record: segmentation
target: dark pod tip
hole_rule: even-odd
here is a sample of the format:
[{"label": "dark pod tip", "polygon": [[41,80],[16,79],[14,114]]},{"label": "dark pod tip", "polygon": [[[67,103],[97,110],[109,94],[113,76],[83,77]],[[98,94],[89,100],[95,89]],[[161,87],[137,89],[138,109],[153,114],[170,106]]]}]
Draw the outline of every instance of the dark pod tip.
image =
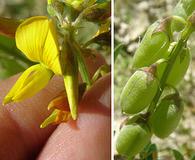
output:
[{"label": "dark pod tip", "polygon": [[149,117],[149,113],[148,112],[146,113],[142,114],[144,113],[135,114],[134,116],[126,118],[121,124],[120,126],[120,130],[124,125],[137,124],[146,124]]},{"label": "dark pod tip", "polygon": [[175,93],[171,94],[166,96],[164,99],[165,100],[171,100],[175,103],[173,104],[177,104],[175,105],[179,107],[182,106],[182,100],[178,92]]},{"label": "dark pod tip", "polygon": [[174,17],[170,16],[168,17],[167,17],[159,21],[159,23],[155,30],[153,31],[152,35],[158,34],[159,33],[164,33],[168,36],[169,40],[172,38],[171,29],[171,25],[173,18]]},{"label": "dark pod tip", "polygon": [[172,16],[170,16],[166,18],[161,20],[160,22],[159,20],[159,25],[157,27],[154,31],[154,33],[157,32],[165,32],[171,23],[172,19]]},{"label": "dark pod tip", "polygon": [[147,73],[152,73],[150,74],[155,75],[156,71],[157,67],[156,69],[157,66],[154,64],[152,64],[152,65],[148,67],[144,67],[143,70],[144,71]]},{"label": "dark pod tip", "polygon": [[195,10],[188,19],[188,22],[190,22],[194,28],[195,26]]}]

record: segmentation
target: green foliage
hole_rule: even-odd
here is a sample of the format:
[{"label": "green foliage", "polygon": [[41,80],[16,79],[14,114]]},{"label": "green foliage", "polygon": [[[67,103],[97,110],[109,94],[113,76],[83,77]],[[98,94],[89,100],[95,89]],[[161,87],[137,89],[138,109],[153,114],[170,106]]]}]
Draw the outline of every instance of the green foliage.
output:
[{"label": "green foliage", "polygon": [[174,156],[175,160],[184,160],[184,158],[182,154],[178,151],[173,149],[172,151]]},{"label": "green foliage", "polygon": [[28,60],[22,55],[21,54],[17,49],[15,45],[15,43],[14,39],[9,38],[2,36],[0,36],[0,79],[4,79],[11,76],[23,71],[29,66],[33,64],[33,63]]},{"label": "green foliage", "polygon": [[125,45],[121,43],[117,45],[114,50],[114,63],[115,61],[120,53],[121,53],[121,51],[124,46]]},{"label": "green foliage", "polygon": [[[14,39],[5,37],[0,35],[0,79],[5,79],[11,76],[21,72],[23,71],[34,63],[33,63],[26,58],[26,57],[22,55],[20,51],[16,48]],[[39,4],[39,8],[37,8],[37,1],[33,0],[29,0],[21,1],[11,0],[13,1],[6,1],[5,7],[2,16],[8,17],[12,17],[23,18],[34,14],[34,9],[36,6],[36,14],[40,14],[41,13],[45,14],[45,10],[43,10],[43,6],[40,5],[45,4],[45,2],[40,2]],[[12,32],[12,28],[4,28],[9,30],[9,32]],[[0,28],[5,27],[1,25],[1,27]],[[12,27],[14,26],[9,26]]]},{"label": "green foliage", "polygon": [[158,150],[156,144],[153,144],[149,143],[144,149],[141,153],[140,151],[140,159],[147,160],[156,160],[158,157]]},{"label": "green foliage", "polygon": [[6,57],[1,57],[0,55],[1,60],[0,58],[0,79],[4,79],[11,76],[16,74],[25,70],[25,67],[20,64],[20,62],[19,62],[14,59],[10,59]]}]

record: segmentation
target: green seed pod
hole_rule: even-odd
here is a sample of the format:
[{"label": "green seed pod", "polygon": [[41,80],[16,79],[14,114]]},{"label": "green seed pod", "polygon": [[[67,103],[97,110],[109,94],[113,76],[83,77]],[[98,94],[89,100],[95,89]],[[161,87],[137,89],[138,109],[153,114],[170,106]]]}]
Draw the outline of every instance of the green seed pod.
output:
[{"label": "green seed pod", "polygon": [[154,63],[159,59],[167,57],[167,52],[170,42],[169,37],[169,33],[166,32],[167,26],[166,21],[161,21],[163,22],[156,22],[149,27],[139,47],[136,51],[133,60],[133,68],[138,68],[142,67],[149,66]]},{"label": "green seed pod", "polygon": [[183,104],[180,99],[179,96],[174,94],[175,95],[170,95],[162,99],[160,103],[157,107],[155,111],[151,116],[149,119],[149,124],[152,130],[156,136],[160,138],[164,138],[168,136],[175,130],[178,125],[180,120],[181,120],[183,111]]},{"label": "green seed pod", "polygon": [[134,114],[139,112],[146,108],[151,102],[156,93],[158,86],[158,82],[149,69],[152,69],[150,68],[144,68],[149,70],[147,71],[145,70],[139,70],[134,73],[130,78],[126,84],[122,92],[120,100],[120,104],[122,108],[122,111],[129,114]]},{"label": "green seed pod", "polygon": [[[188,48],[184,48],[182,52],[176,59],[174,64],[173,65],[171,72],[170,72],[166,82],[168,85],[175,86],[182,80],[189,66],[191,60],[191,56],[190,52]],[[161,79],[166,66],[167,66],[167,62],[166,61],[157,65],[156,73],[156,77],[160,80]]]},{"label": "green seed pod", "polygon": [[132,157],[134,156],[143,150],[144,148],[150,141],[152,134],[150,131],[150,130],[146,124],[134,124],[130,125],[127,125],[123,127],[118,136],[116,142],[116,149],[118,153],[124,155],[128,157]]},{"label": "green seed pod", "polygon": [[185,26],[187,22],[186,21],[183,17],[178,15],[174,15],[173,17],[172,15],[171,28],[171,32],[173,33],[176,32],[174,31],[179,32],[184,29]]}]

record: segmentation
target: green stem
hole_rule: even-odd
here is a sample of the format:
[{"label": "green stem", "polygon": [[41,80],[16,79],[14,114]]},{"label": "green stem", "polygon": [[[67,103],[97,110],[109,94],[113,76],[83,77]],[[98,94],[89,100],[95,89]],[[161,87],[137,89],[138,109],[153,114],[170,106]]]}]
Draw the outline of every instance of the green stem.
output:
[{"label": "green stem", "polygon": [[117,45],[115,49],[114,50],[114,62],[115,62],[118,56],[119,55],[121,50],[124,46],[124,44],[122,43],[118,45]]},{"label": "green stem", "polygon": [[191,23],[187,24],[184,30],[182,31],[180,39],[177,44],[172,50],[170,56],[171,54],[171,56],[168,62],[167,61],[167,65],[160,81],[160,85],[154,98],[148,109],[148,112],[153,112],[159,100],[166,85],[166,83],[168,76],[169,75],[171,71],[175,61],[179,54],[181,53],[182,49],[186,44],[189,37],[193,31],[191,24],[189,24]]},{"label": "green stem", "polygon": [[81,74],[81,76],[84,82],[86,82],[89,88],[92,84],[91,79],[87,68],[83,57],[82,54],[82,50],[81,52],[80,48],[77,43],[73,40],[70,44],[71,45],[73,50],[75,51],[77,58],[79,66],[79,70]]},{"label": "green stem", "polygon": [[78,25],[81,21],[83,18],[85,12],[91,8],[95,6],[93,4],[92,6],[85,8],[79,15],[73,23],[74,28],[75,27],[78,26]]}]

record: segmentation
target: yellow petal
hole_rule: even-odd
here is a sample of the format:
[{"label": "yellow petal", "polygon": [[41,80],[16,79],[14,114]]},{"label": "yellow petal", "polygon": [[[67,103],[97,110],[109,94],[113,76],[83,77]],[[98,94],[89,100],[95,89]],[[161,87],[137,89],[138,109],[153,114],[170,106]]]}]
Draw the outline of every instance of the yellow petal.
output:
[{"label": "yellow petal", "polygon": [[54,25],[52,21],[50,19],[49,21],[49,29],[47,37],[45,41],[45,44],[43,52],[43,58],[42,60],[44,64],[45,64],[55,72],[53,73],[60,74],[61,74],[60,59],[59,60],[60,56],[59,58],[60,55],[58,47],[59,46],[58,43],[56,30]]},{"label": "yellow petal", "polygon": [[48,110],[55,109],[53,108],[58,109],[64,111],[70,111],[69,104],[68,103],[67,96],[65,92],[62,92],[62,93],[51,101],[48,106]]},{"label": "yellow petal", "polygon": [[57,109],[55,109],[48,118],[46,118],[42,124],[41,123],[40,128],[44,128],[49,125],[52,124],[59,124],[63,122],[69,122],[67,121],[71,120],[71,116],[70,112],[66,111],[62,111]]},{"label": "yellow petal", "polygon": [[60,74],[61,72],[59,60],[59,53],[57,36],[53,22],[46,17],[42,16],[35,16],[37,17],[32,17],[26,20],[22,23],[20,25],[17,29],[16,34],[16,44],[19,49],[31,60],[36,62],[40,62],[46,65],[57,74]]},{"label": "yellow petal", "polygon": [[26,70],[19,78],[13,87],[4,99],[3,104],[6,104],[12,102],[17,102],[25,99],[30,97],[34,95],[46,86],[53,75],[53,72],[48,69],[44,66],[40,64],[36,64],[38,65],[35,65]]}]

